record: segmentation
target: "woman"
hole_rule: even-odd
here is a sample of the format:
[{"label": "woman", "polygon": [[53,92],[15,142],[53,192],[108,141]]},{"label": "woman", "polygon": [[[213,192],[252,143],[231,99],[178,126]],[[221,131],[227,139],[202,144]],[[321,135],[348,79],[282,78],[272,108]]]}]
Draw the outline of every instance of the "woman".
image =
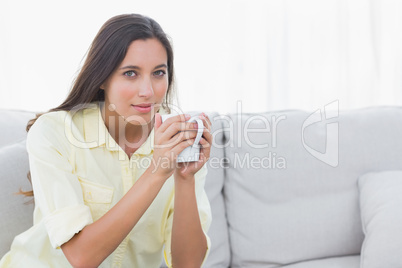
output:
[{"label": "woman", "polygon": [[11,249],[0,262],[1,267],[159,267],[163,253],[169,267],[200,267],[206,256],[209,246],[209,240],[206,234],[211,220],[210,207],[203,187],[206,173],[205,164],[209,157],[212,138],[209,119],[204,114],[200,117],[206,126],[201,141],[201,156],[198,162],[176,163],[176,156],[194,141],[197,126],[186,121],[185,115],[174,116],[162,123],[160,113],[170,112],[169,102],[173,86],[173,52],[165,33],[154,20],[140,15],[132,14],[113,17],[104,24],[95,38],[82,68],[67,99],[61,105],[38,117],[28,124],[27,146],[35,203],[34,226],[14,239]]}]

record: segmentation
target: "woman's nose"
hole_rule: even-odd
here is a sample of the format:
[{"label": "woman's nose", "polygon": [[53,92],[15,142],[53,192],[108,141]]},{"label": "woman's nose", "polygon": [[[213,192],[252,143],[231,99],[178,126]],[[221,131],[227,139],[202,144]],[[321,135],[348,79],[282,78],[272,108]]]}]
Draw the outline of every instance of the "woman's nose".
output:
[{"label": "woman's nose", "polygon": [[154,93],[153,89],[152,82],[150,79],[146,78],[145,77],[140,86],[139,92],[139,96],[142,97],[151,97]]}]

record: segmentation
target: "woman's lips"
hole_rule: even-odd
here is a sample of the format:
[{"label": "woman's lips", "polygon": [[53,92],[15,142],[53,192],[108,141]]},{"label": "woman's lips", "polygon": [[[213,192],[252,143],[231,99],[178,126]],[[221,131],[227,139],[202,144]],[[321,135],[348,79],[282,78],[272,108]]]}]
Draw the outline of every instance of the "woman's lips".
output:
[{"label": "woman's lips", "polygon": [[152,108],[152,104],[143,104],[139,105],[132,105],[133,108],[142,113],[146,113],[150,112]]}]

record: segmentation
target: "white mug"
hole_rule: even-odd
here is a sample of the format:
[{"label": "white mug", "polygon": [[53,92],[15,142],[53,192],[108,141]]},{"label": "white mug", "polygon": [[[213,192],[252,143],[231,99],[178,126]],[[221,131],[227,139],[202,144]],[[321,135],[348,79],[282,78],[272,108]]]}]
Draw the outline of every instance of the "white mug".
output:
[{"label": "white mug", "polygon": [[[198,126],[198,128],[197,135],[195,139],[194,144],[187,147],[180,153],[177,159],[177,162],[192,162],[197,161],[199,160],[200,152],[200,147],[199,143],[204,129],[203,121],[198,116],[193,116],[186,122],[192,122],[196,121]],[[171,117],[178,115],[176,114],[164,114],[166,115],[161,115],[162,123],[167,119]]]}]

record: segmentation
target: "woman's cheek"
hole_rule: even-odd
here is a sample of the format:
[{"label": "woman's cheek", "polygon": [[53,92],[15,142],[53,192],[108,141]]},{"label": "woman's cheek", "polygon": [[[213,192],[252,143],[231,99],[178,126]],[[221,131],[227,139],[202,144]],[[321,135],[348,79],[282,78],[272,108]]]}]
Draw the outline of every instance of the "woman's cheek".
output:
[{"label": "woman's cheek", "polygon": [[118,91],[119,91],[119,94],[121,98],[126,99],[131,99],[135,93],[134,89],[133,91],[129,86],[121,86]]},{"label": "woman's cheek", "polygon": [[158,99],[163,99],[167,91],[168,85],[168,81],[166,81],[168,80],[164,81],[159,84],[158,85],[155,90],[155,95],[156,95]]}]

